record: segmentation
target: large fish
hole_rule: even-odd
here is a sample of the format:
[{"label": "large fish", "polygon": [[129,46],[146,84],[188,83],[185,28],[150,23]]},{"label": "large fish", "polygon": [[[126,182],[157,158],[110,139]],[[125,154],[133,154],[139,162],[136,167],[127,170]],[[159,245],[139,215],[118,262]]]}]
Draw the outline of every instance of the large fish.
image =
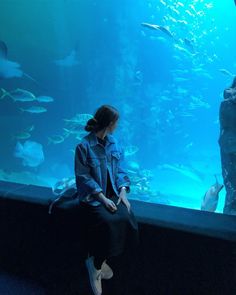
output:
[{"label": "large fish", "polygon": [[219,192],[222,190],[223,186],[224,185],[219,183],[216,174],[215,176],[216,182],[208,189],[203,198],[201,206],[201,210],[205,211],[214,212],[215,212],[216,209],[218,204],[219,196]]},{"label": "large fish", "polygon": [[168,37],[173,38],[175,37],[173,35],[167,27],[157,25],[153,24],[146,23],[142,23],[141,25],[150,29],[157,30],[159,30],[166,34]]},{"label": "large fish", "polygon": [[21,67],[19,63],[12,61],[8,60],[8,49],[6,43],[0,40],[0,79],[5,79],[9,78],[20,77],[24,76],[31,80],[37,84],[39,83],[36,80],[26,73],[22,71],[20,67]]},{"label": "large fish", "polygon": [[55,60],[54,63],[59,66],[66,67],[71,67],[75,66],[79,64],[79,62],[76,57],[76,51],[74,50],[72,50],[70,54],[64,58],[63,59]]}]

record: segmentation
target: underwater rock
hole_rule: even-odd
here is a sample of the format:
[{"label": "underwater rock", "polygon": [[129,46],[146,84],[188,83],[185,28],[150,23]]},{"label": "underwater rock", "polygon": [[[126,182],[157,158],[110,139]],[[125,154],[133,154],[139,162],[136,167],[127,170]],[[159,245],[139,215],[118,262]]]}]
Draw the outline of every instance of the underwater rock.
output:
[{"label": "underwater rock", "polygon": [[235,77],[231,87],[224,91],[224,100],[221,102],[220,109],[219,119],[220,123],[220,134],[219,141],[221,157],[222,174],[226,191],[226,195],[223,213],[229,214],[236,215],[236,100],[234,94],[236,90],[236,77]]}]

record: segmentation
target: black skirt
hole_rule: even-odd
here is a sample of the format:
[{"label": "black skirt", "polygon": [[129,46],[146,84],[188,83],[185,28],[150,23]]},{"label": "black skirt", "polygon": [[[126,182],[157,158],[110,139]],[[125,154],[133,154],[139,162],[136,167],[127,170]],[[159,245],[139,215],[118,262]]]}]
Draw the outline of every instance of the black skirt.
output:
[{"label": "black skirt", "polygon": [[[138,225],[132,210],[131,209],[129,214],[126,206],[122,202],[117,206],[117,210],[115,212],[111,212],[102,204],[96,206],[92,206],[86,203],[82,202],[79,204],[80,210],[80,217],[82,218],[83,224],[87,232],[88,253],[92,256],[99,257],[103,257],[106,259],[119,255],[123,253],[127,250],[131,250],[136,248],[139,242]],[[114,196],[110,198],[116,205],[118,197]]]}]

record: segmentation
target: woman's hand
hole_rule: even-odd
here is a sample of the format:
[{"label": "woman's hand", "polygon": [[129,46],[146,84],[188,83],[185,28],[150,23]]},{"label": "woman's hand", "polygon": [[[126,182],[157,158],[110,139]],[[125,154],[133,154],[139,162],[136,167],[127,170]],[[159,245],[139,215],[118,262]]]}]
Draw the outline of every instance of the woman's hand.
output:
[{"label": "woman's hand", "polygon": [[117,208],[114,202],[111,200],[107,198],[105,198],[103,202],[103,203],[108,210],[112,212],[114,212],[118,209]]},{"label": "woman's hand", "polygon": [[128,212],[130,213],[131,206],[126,196],[126,191],[125,189],[121,189],[121,191],[119,195],[119,199],[118,200],[117,205],[119,205],[121,201],[122,201],[127,208]]}]

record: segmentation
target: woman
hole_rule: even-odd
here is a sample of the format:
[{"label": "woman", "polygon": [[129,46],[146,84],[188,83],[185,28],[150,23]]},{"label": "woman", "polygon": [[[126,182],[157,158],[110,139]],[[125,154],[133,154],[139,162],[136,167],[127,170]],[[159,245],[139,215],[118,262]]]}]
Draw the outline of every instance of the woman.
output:
[{"label": "woman", "polygon": [[224,213],[234,215],[236,215],[236,76],[233,81],[232,86],[224,91],[224,99],[221,103],[220,110],[220,134],[219,141],[221,156],[222,176],[223,174],[224,183],[226,191],[226,195],[224,209]]},{"label": "woman", "polygon": [[77,189],[80,202],[80,213],[84,220],[89,233],[88,241],[89,251],[89,256],[86,260],[86,265],[88,272],[92,289],[95,295],[102,295],[101,279],[110,279],[113,275],[112,269],[106,264],[110,258],[121,254],[129,247],[137,245],[138,239],[138,227],[126,195],[130,190],[130,180],[126,173],[121,166],[123,155],[120,147],[117,142],[111,134],[116,128],[119,117],[119,113],[114,107],[107,105],[102,105],[96,112],[93,118],[88,121],[85,130],[90,132],[76,148],[75,159],[75,173]]}]

